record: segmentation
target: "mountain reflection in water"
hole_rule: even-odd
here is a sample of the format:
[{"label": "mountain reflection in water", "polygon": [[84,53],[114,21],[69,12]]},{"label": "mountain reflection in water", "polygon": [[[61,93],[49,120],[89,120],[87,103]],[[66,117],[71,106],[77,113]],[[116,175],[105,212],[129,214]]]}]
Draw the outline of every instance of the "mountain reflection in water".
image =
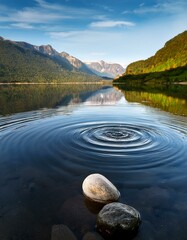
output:
[{"label": "mountain reflection in water", "polygon": [[113,88],[108,88],[100,90],[99,90],[94,93],[90,96],[84,101],[85,105],[114,105],[121,100],[125,96],[119,91],[117,91]]}]

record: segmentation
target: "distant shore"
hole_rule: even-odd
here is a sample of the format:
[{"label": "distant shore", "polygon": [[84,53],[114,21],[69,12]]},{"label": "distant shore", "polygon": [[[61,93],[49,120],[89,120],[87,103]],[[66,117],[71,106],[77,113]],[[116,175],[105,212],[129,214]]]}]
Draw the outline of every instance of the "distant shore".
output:
[{"label": "distant shore", "polygon": [[[175,83],[171,83],[172,86],[172,84],[177,85],[187,85],[187,82],[173,82]],[[113,84],[115,85],[119,85],[117,84],[122,85],[127,85],[127,83],[125,82],[115,82],[114,80]],[[160,85],[160,84],[159,83],[159,85]],[[164,84],[163,83],[163,85],[164,85]]]},{"label": "distant shore", "polygon": [[174,84],[187,85],[187,82],[175,82]]},{"label": "distant shore", "polygon": [[98,82],[71,82],[55,83],[48,83],[40,82],[42,83],[32,82],[33,83],[29,82],[19,82],[1,83],[0,81],[0,85],[61,85],[76,84],[103,84],[107,82],[105,81],[102,81]]}]

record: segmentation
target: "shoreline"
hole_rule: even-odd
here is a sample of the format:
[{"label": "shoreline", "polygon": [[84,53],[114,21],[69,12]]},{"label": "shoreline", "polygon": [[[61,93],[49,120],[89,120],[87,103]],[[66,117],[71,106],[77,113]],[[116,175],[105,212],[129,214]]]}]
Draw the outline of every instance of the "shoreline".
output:
[{"label": "shoreline", "polygon": [[187,85],[187,82],[174,82],[174,84],[179,85]]},{"label": "shoreline", "polygon": [[97,85],[101,84],[105,84],[105,83],[101,81],[102,82],[71,82],[55,83],[48,83],[40,82],[42,83],[31,82],[33,83],[29,82],[23,82],[7,83],[1,83],[0,81],[0,85],[65,85],[72,84],[70,85],[74,84],[78,85],[79,84],[99,84]]},{"label": "shoreline", "polygon": [[[187,82],[174,82],[172,83],[170,84],[172,85],[187,85]],[[114,84],[119,85],[128,85],[128,83],[122,82],[113,82],[113,85],[116,85]],[[159,86],[162,85],[162,86],[167,84],[159,84]],[[148,86],[149,86],[149,84],[145,85]],[[151,85],[151,84],[150,83],[150,85]],[[134,85],[133,84],[133,86],[134,86]]]}]

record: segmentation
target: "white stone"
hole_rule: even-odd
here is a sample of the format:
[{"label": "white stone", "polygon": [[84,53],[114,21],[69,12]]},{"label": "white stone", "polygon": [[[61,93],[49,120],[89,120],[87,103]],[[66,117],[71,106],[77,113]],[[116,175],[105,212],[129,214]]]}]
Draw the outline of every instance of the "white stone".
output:
[{"label": "white stone", "polygon": [[85,196],[93,201],[103,203],[107,203],[114,202],[118,200],[120,196],[120,192],[117,189],[107,178],[100,174],[95,173],[97,174],[92,174],[87,177],[86,178],[83,182],[82,186],[83,192]]}]

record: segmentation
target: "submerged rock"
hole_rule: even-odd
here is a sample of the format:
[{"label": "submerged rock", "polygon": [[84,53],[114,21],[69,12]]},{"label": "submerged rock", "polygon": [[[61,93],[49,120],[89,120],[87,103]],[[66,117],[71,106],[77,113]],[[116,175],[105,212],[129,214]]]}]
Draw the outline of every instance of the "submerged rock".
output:
[{"label": "submerged rock", "polygon": [[60,221],[69,226],[71,226],[71,230],[78,235],[83,235],[92,230],[92,229],[95,224],[95,215],[90,212],[85,204],[84,200],[85,200],[84,196],[81,194],[68,199],[60,206],[58,217]]},{"label": "submerged rock", "polygon": [[90,174],[83,182],[82,187],[84,195],[93,201],[104,203],[114,202],[118,200],[120,196],[120,192],[117,189],[107,178],[100,174]]},{"label": "submerged rock", "polygon": [[122,234],[127,237],[132,235],[136,233],[141,221],[140,217],[140,213],[137,210],[130,206],[120,203],[111,203],[106,205],[105,205],[101,211],[99,213],[97,217],[97,228],[100,233],[105,236],[109,236]]},{"label": "submerged rock", "polygon": [[84,236],[82,240],[105,240],[96,232],[87,232]]},{"label": "submerged rock", "polygon": [[73,233],[66,225],[61,224],[59,225],[53,225],[52,228],[51,240],[77,240],[77,239]]}]

